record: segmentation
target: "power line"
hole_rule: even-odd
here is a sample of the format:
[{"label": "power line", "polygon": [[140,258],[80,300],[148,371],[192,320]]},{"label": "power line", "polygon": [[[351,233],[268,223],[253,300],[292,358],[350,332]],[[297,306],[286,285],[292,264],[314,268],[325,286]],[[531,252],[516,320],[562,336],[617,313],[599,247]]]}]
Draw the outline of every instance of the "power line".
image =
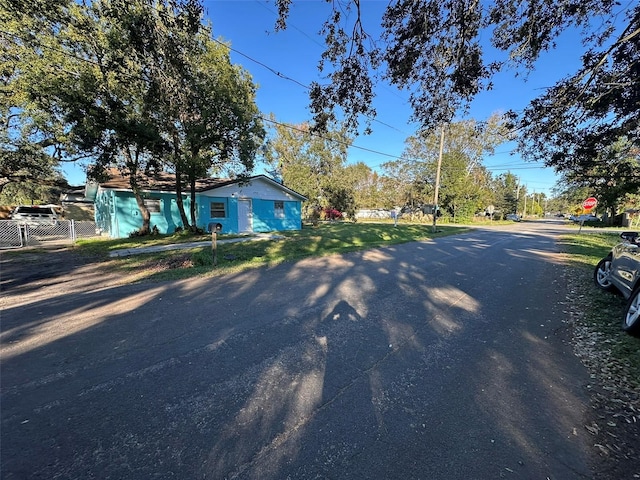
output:
[{"label": "power line", "polygon": [[299,85],[307,90],[311,89],[306,85],[286,75],[285,75],[271,67],[262,62],[257,60],[242,52],[238,50],[233,48],[227,44],[216,39],[212,37],[211,39],[215,42],[242,56],[255,63],[263,67],[271,72],[275,75],[285,80],[290,81]]},{"label": "power line", "polygon": [[[399,156],[390,154],[359,146],[348,142],[344,142],[333,138],[326,137],[316,133],[297,128],[287,124],[269,119],[263,116],[259,116],[262,120],[304,133],[308,133],[312,135],[323,139],[329,141],[342,144],[348,147],[357,149],[400,160],[408,160]],[[85,57],[80,57],[64,50],[46,45],[38,41],[39,46],[64,55],[79,61],[100,67],[99,63]],[[242,55],[259,64],[261,64],[259,61],[252,59],[241,52],[234,50],[226,44],[215,39],[212,40]],[[309,88],[290,78],[280,74],[266,65],[262,64],[266,68],[282,77],[295,82],[306,88]],[[0,30],[0,34],[9,36],[19,40],[19,36],[12,33]],[[127,72],[119,72],[124,75],[131,78],[139,79],[140,77]]]},{"label": "power line", "polygon": [[263,120],[292,130],[307,134],[332,142],[340,144],[349,148],[353,148],[371,153],[396,159],[410,161],[408,158],[395,155],[356,145],[352,143],[333,138],[326,137],[318,133],[300,128],[264,117],[259,117]]},{"label": "power line", "polygon": [[[216,39],[212,38],[213,41],[228,48],[228,49],[261,66],[280,78],[294,83],[302,87],[306,90],[310,90],[310,87],[295,79],[284,74],[262,62],[232,47],[227,44]],[[407,133],[399,129],[376,118],[365,115],[365,118],[394,130],[407,136]]]},{"label": "power line", "polygon": [[[229,45],[212,38],[216,42],[227,47],[232,51],[253,62],[261,66],[280,78],[290,81],[302,87],[307,90],[310,90],[310,87],[295,79],[286,75],[264,63],[254,58],[247,54],[229,46]],[[405,135],[409,135],[407,133],[394,126],[368,115],[362,115],[366,118]],[[322,45],[310,36],[307,33],[290,22],[286,23],[317,45],[322,46]],[[257,0],[254,0],[268,11],[274,14],[276,13],[274,12],[261,2]],[[395,92],[391,92],[406,103],[408,101]]]},{"label": "power line", "polygon": [[[326,137],[317,133],[295,127],[294,126],[259,116],[264,121],[285,127],[286,128],[315,136],[324,140],[340,144],[347,147],[401,161],[418,161],[418,160],[388,153],[332,138]],[[309,87],[294,79],[284,74],[240,51],[231,47],[227,44],[213,38],[210,39],[215,42],[265,68],[279,77],[297,84],[308,90]],[[54,52],[59,53],[67,57],[96,66],[101,67],[100,63],[88,58],[78,56],[65,50],[47,45],[41,42],[37,42],[39,46]],[[18,35],[6,31],[0,30],[0,34],[11,37],[14,39],[21,39]],[[132,78],[139,79],[139,76],[121,70],[120,74]],[[544,167],[514,167],[513,170],[540,169]],[[372,119],[378,122],[402,133],[401,131],[396,128],[375,119]],[[500,170],[496,167],[485,167],[488,171],[495,170]],[[381,166],[383,164],[375,164],[371,167]]]}]

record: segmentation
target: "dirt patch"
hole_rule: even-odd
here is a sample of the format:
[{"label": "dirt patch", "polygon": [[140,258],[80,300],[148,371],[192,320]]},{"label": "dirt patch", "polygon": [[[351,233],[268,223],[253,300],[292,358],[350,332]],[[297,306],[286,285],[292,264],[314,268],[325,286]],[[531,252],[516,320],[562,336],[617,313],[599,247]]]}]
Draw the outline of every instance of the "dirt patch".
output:
[{"label": "dirt patch", "polygon": [[88,291],[120,284],[129,283],[127,277],[116,272],[109,266],[109,262],[103,262],[101,258],[85,254],[81,254],[72,248],[66,247],[53,248],[55,249],[13,252],[0,254],[0,290],[2,294],[0,305],[9,305],[16,306],[23,303],[29,303],[35,296],[39,299],[50,298],[69,292]]},{"label": "dirt patch", "polygon": [[177,269],[190,268],[194,266],[194,263],[189,252],[185,254],[177,254],[157,260],[149,261],[144,268],[154,272],[154,273],[172,269]]}]

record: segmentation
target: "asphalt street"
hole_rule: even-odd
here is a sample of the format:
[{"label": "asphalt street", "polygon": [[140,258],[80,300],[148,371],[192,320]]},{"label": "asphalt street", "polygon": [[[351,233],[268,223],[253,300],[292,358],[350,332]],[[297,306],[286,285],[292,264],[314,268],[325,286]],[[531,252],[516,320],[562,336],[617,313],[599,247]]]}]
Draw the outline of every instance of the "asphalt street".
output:
[{"label": "asphalt street", "polygon": [[590,479],[589,446],[583,420],[588,407],[585,387],[590,379],[569,345],[563,268],[552,224],[525,223],[505,229],[483,229],[435,240],[313,259],[216,278],[124,285],[94,277],[82,282],[82,270],[68,272],[81,287],[52,289],[56,278],[37,285],[9,281],[3,299],[0,352],[1,420],[0,476],[4,479],[483,479]]}]

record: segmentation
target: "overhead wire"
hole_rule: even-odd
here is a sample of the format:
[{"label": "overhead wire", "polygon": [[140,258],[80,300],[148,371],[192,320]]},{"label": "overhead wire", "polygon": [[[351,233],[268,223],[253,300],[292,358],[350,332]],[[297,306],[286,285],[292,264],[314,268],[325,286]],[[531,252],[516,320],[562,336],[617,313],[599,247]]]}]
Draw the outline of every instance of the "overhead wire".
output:
[{"label": "overhead wire", "polygon": [[[272,120],[260,115],[261,120],[304,133],[308,133],[324,140],[341,144],[346,147],[401,161],[413,161],[417,160],[398,155],[392,154],[378,150],[361,146],[350,142],[341,141],[337,139],[324,136],[316,132],[310,132],[292,125]],[[210,36],[211,40],[223,46],[229,50],[266,69],[273,74],[282,79],[296,84],[304,89],[309,90],[309,86],[279,71],[243,52],[232,47],[228,44]],[[39,46],[74,59],[91,64],[95,66],[101,66],[98,62],[85,57],[80,57],[67,51],[39,42]],[[393,126],[374,118],[366,117],[400,133],[406,133]],[[0,35],[13,37],[15,39],[20,37],[16,34],[2,30],[0,30]],[[524,170],[545,168],[540,166],[526,167],[514,167],[512,169]],[[136,75],[125,72],[121,72],[123,75],[138,78]],[[306,36],[313,41],[314,40],[305,33],[295,26],[295,29]],[[494,170],[499,171],[498,167],[484,167],[490,171]],[[370,165],[375,168],[383,165],[384,163]],[[499,152],[502,153],[513,153],[511,152]],[[476,123],[484,123],[480,121]]]}]

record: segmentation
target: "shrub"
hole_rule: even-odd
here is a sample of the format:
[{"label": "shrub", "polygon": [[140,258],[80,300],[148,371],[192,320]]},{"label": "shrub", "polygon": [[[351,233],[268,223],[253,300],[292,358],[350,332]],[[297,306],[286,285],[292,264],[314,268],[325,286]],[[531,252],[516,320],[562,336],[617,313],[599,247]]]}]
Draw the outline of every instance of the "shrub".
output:
[{"label": "shrub", "polygon": [[331,220],[342,219],[343,217],[343,213],[338,210],[334,208],[330,207],[325,207],[322,211],[321,215],[323,219],[327,220]]}]

